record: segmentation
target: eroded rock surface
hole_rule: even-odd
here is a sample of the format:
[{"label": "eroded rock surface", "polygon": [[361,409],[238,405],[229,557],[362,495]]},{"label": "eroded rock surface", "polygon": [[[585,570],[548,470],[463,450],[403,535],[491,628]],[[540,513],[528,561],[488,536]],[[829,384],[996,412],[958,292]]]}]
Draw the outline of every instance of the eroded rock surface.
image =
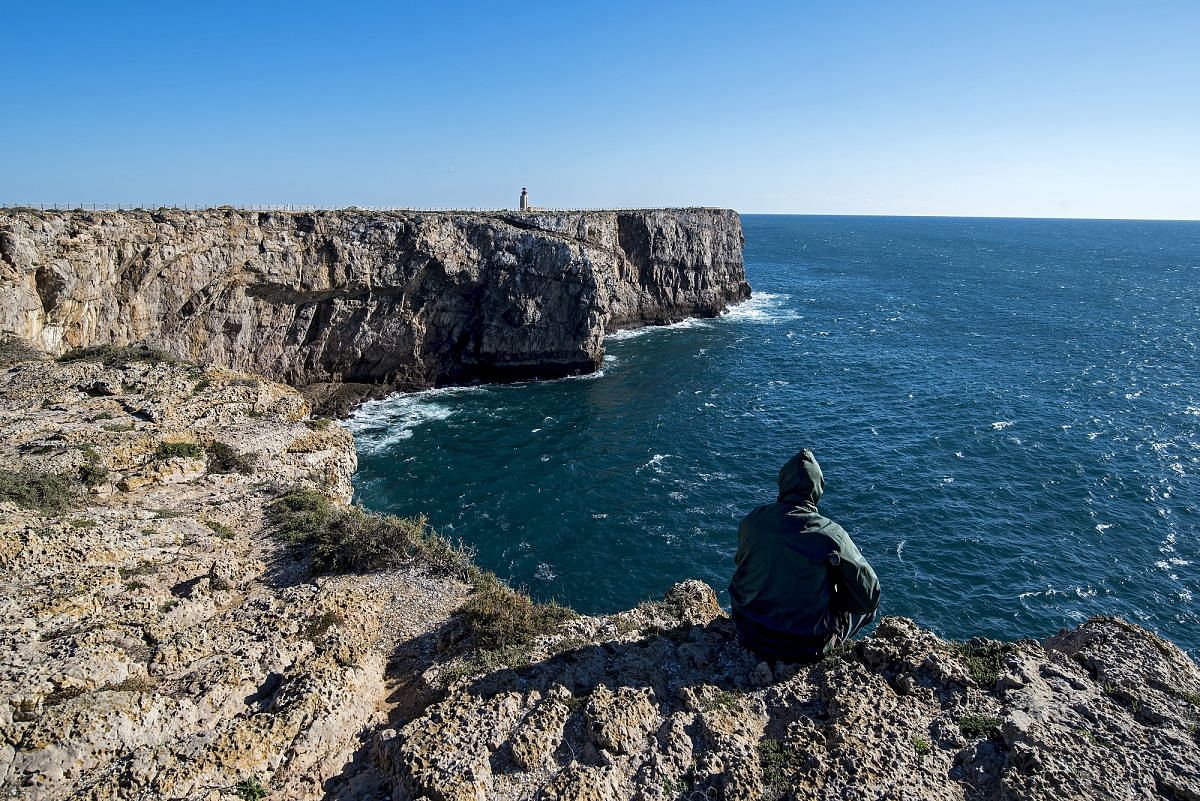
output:
[{"label": "eroded rock surface", "polygon": [[505,214],[370,212],[262,213],[221,210],[163,211],[94,212],[0,210],[0,329],[33,341],[55,356],[73,347],[144,342],[194,361],[252,372],[297,385],[327,382],[361,382],[415,388],[447,383],[566,375],[594,370],[601,364],[603,333],[619,328],[713,315],[750,294],[743,271],[741,222],[734,211],[711,209]]},{"label": "eroded rock surface", "polygon": [[[0,372],[0,464],[35,475],[87,476],[73,505],[56,513],[0,502],[0,794],[25,799],[169,799],[235,798],[240,782],[262,782],[276,798],[324,798],[330,784],[353,786],[356,751],[395,708],[387,660],[415,659],[428,644],[421,638],[461,603],[465,587],[412,570],[315,580],[264,532],[263,504],[285,487],[309,486],[346,501],[355,460],[351,435],[332,421],[312,421],[303,398],[289,387],[230,371],[136,361],[119,367],[27,360]],[[219,464],[212,447],[219,441],[234,464]]]},{"label": "eroded rock surface", "polygon": [[1200,669],[1175,646],[1120,619],[1095,619],[1043,641],[947,643],[905,618],[884,618],[871,636],[813,666],[768,665],[741,648],[711,588],[695,580],[676,585],[660,600],[615,615],[572,618],[537,636],[531,645],[479,653],[454,614],[471,590],[417,567],[318,579],[264,528],[264,506],[284,488],[302,484],[346,500],[355,459],[350,435],[334,423],[310,419],[305,401],[289,387],[226,370],[138,360],[112,366],[31,358],[28,350],[9,349],[0,371],[0,454],[5,472],[75,477],[79,498],[59,511],[0,503],[0,796],[27,799],[235,799],[263,786],[272,798],[380,801],[796,799],[1200,799]]},{"label": "eroded rock surface", "polygon": [[903,618],[884,618],[872,636],[813,666],[765,665],[739,646],[730,620],[717,608],[712,590],[698,581],[675,587],[664,601],[609,617],[578,619],[542,642],[531,666],[490,672],[454,682],[445,697],[409,723],[381,735],[380,769],[393,778],[392,799],[640,799],[1001,799],[1200,798],[1200,670],[1179,649],[1147,631],[1115,619],[1095,619],[1041,643],[946,642]]}]

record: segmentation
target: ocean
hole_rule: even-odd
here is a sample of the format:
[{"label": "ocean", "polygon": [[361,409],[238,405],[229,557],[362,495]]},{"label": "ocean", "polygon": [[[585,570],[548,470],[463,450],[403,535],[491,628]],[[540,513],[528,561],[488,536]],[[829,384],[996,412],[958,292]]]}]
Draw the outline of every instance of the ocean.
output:
[{"label": "ocean", "polygon": [[739,519],[754,506],[774,500],[778,468],[802,446],[813,449],[827,476],[821,512],[841,523],[880,574],[883,614],[904,615],[946,637],[1040,638],[1096,614],[1118,615],[1158,632],[1198,656],[1200,646],[1200,223],[1168,222],[744,215],[746,272],[754,297],[720,317],[609,335],[603,369],[592,376],[512,385],[440,389],[368,403],[349,422],[358,446],[357,499],[369,509],[404,515],[426,514],[433,528],[478,550],[478,562],[541,599],[557,599],[590,614],[616,611],[660,595],[676,581],[698,577],[713,585],[725,605]]}]

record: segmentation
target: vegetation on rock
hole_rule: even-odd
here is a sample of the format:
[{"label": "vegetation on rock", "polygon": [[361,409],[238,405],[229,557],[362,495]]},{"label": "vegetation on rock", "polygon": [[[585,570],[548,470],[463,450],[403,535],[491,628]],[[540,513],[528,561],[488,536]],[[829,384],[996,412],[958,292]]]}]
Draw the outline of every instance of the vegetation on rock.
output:
[{"label": "vegetation on rock", "polygon": [[177,364],[180,360],[165,351],[143,344],[125,346],[105,345],[71,349],[57,360],[64,363],[79,361],[93,361],[112,367],[124,366],[136,362],[155,364]]},{"label": "vegetation on rock", "polygon": [[155,459],[164,460],[174,458],[199,458],[204,454],[204,450],[199,444],[192,442],[163,442],[158,447],[155,453]]},{"label": "vegetation on rock", "polygon": [[1004,660],[1013,650],[1013,644],[979,638],[975,638],[958,646],[958,653],[966,664],[973,680],[983,689],[989,689],[993,687],[1004,669]]},{"label": "vegetation on rock", "polygon": [[970,738],[991,736],[999,733],[1000,719],[990,716],[975,714],[966,714],[959,717],[957,721],[960,730],[963,735]]},{"label": "vegetation on rock", "polygon": [[537,634],[547,631],[557,624],[576,616],[573,611],[559,604],[534,602],[527,594],[514,590],[491,573],[481,573],[475,584],[475,593],[462,610],[462,616],[473,634],[478,648],[490,651],[506,648],[529,646]]},{"label": "vegetation on rock", "polygon": [[361,508],[337,506],[321,493],[314,490],[297,488],[284,493],[270,507],[269,514],[276,533],[287,542],[306,547],[314,573],[363,572],[402,565],[418,560],[437,574],[474,582],[481,572],[473,563],[471,551],[455,545],[434,533],[428,526],[424,517],[408,518],[364,512]]},{"label": "vegetation on rock", "polygon": [[97,451],[92,446],[84,446],[80,449],[86,462],[79,469],[79,479],[85,486],[90,488],[100,485],[107,478],[109,471],[103,464]]},{"label": "vegetation on rock", "polygon": [[472,550],[451,542],[432,530],[424,517],[408,518],[367,512],[357,507],[340,507],[316,490],[295,488],[281,495],[269,508],[269,517],[278,537],[306,549],[314,573],[362,572],[416,563],[436,574],[471,583],[475,592],[459,613],[478,654],[474,660],[484,667],[522,661],[535,636],[576,615],[572,610],[559,604],[536,602],[526,594],[513,589],[492,573],[480,569],[474,562]]},{"label": "vegetation on rock", "polygon": [[25,508],[46,513],[57,513],[72,507],[76,501],[76,493],[72,482],[62,475],[38,473],[26,470],[16,471],[0,471],[0,500],[10,501]]},{"label": "vegetation on rock", "polygon": [[45,359],[46,355],[26,340],[16,336],[0,336],[0,367],[8,367],[26,361]]},{"label": "vegetation on rock", "polygon": [[227,444],[219,441],[213,441],[206,449],[208,456],[207,468],[210,473],[223,474],[238,473],[249,476],[255,472],[258,458],[257,454],[240,452]]}]

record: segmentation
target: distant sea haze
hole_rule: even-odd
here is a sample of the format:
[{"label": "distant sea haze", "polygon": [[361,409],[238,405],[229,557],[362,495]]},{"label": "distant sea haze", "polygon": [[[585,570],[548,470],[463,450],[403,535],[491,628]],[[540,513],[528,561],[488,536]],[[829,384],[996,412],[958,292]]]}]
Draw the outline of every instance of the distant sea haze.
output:
[{"label": "distant sea haze", "polygon": [[675,581],[698,576],[725,594],[740,516],[774,497],[777,468],[800,447],[812,447],[827,473],[823,512],[842,523],[877,569],[884,588],[882,612],[911,617],[945,636],[1041,637],[1095,614],[1122,615],[1200,655],[1200,223],[859,217],[745,216],[746,268],[755,297],[721,317],[608,336],[603,370],[592,376],[550,382],[437,390],[370,403],[350,421],[359,447],[358,495],[368,507],[399,514],[426,514],[437,530],[477,547],[481,563],[541,598],[557,598],[585,612],[611,612],[659,595]]}]

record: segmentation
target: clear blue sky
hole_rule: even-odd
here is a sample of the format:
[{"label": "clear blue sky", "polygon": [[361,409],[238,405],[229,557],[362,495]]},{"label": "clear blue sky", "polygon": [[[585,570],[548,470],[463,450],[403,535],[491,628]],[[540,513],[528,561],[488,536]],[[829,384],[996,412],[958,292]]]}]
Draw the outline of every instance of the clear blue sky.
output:
[{"label": "clear blue sky", "polygon": [[716,205],[757,212],[1200,218],[1200,2],[700,2],[230,2],[39,2],[0,0],[0,202],[279,203],[441,206],[510,206],[524,184],[538,206]]}]

